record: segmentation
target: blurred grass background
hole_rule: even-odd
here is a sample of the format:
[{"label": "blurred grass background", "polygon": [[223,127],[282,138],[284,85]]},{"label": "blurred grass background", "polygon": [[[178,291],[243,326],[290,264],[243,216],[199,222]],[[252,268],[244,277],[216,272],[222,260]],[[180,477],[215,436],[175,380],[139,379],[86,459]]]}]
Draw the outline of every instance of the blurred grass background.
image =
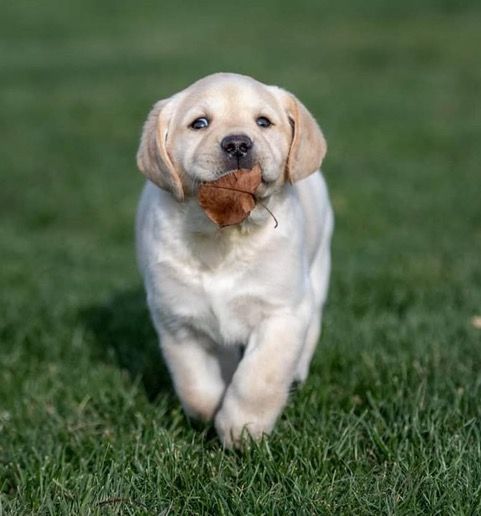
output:
[{"label": "blurred grass background", "polygon": [[[298,513],[476,513],[481,511],[481,333],[470,322],[481,311],[481,57],[481,6],[475,1],[382,2],[377,0],[226,2],[25,1],[2,2],[0,28],[0,511],[7,514]],[[312,110],[326,133],[330,149],[323,168],[332,192],[337,224],[333,248],[333,281],[321,342],[308,383],[293,399],[271,439],[241,455],[222,452],[210,428],[195,428],[183,417],[163,368],[146,311],[133,253],[133,223],[137,199],[143,182],[134,161],[141,125],[153,102],[216,70],[244,73],[291,90]]]}]

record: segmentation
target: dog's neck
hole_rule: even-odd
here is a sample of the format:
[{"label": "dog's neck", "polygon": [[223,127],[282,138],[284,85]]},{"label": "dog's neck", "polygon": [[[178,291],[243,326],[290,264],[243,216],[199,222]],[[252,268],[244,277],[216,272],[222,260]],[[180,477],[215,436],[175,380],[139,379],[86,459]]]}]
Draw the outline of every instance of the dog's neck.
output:
[{"label": "dog's neck", "polygon": [[264,232],[277,231],[276,210],[282,204],[285,192],[280,192],[272,195],[258,203],[249,216],[240,224],[224,227],[220,227],[208,219],[200,207],[196,198],[188,198],[181,204],[177,213],[181,232],[190,236],[181,240],[185,243],[188,242],[189,249],[185,249],[198,261],[209,268],[214,268],[224,261],[230,259],[238,254],[249,253],[249,249],[253,244],[253,238],[257,233],[261,239]]}]

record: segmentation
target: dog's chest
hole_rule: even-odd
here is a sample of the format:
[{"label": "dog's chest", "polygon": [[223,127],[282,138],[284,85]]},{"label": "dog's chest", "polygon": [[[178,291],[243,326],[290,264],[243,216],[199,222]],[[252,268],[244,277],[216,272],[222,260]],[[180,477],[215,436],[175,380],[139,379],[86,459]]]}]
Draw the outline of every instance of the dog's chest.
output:
[{"label": "dog's chest", "polygon": [[201,326],[204,321],[208,324],[202,329],[210,332],[216,340],[221,339],[227,343],[246,343],[252,330],[259,322],[265,309],[266,302],[263,296],[256,295],[249,280],[245,276],[236,278],[228,277],[224,275],[208,274],[203,275],[199,292],[200,297],[204,299],[204,315],[198,322]]},{"label": "dog's chest", "polygon": [[239,232],[222,233],[223,238],[175,238],[175,234],[152,247],[151,262],[147,269],[146,283],[149,287],[149,304],[154,317],[159,317],[162,325],[173,331],[189,328],[206,335],[219,344],[245,344],[254,330],[262,320],[295,301],[303,284],[295,234],[288,238],[278,231],[273,235],[268,228],[244,235]]},{"label": "dog's chest", "polygon": [[162,310],[174,325],[187,326],[205,334],[218,343],[246,343],[252,330],[260,321],[265,311],[267,303],[263,296],[256,292],[255,281],[246,274],[242,274],[227,270],[209,271],[191,270],[187,272],[167,268],[162,275],[163,279],[160,289],[162,304]]}]

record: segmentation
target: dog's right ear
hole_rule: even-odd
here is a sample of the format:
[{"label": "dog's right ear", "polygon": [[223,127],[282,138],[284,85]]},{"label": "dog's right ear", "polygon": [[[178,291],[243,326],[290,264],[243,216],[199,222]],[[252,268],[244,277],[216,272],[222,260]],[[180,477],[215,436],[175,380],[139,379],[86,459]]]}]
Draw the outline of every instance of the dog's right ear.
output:
[{"label": "dog's right ear", "polygon": [[170,122],[173,112],[173,98],[159,101],[154,105],[145,122],[137,155],[137,165],[139,169],[145,176],[162,189],[170,191],[178,201],[184,200],[184,194],[182,184],[179,173],[171,159],[167,150],[166,145]]}]

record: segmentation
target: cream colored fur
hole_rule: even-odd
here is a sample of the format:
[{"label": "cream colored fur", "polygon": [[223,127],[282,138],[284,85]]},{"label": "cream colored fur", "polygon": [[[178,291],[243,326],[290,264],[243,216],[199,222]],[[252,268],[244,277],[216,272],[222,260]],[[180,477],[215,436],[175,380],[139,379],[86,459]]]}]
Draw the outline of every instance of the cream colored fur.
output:
[{"label": "cream colored fur", "polygon": [[[141,196],[136,225],[138,261],[144,279],[149,308],[175,388],[185,411],[191,417],[214,421],[219,436],[226,447],[240,445],[244,429],[255,439],[270,432],[287,401],[289,388],[294,380],[304,382],[319,337],[323,305],[327,294],[330,266],[330,245],[333,217],[325,182],[318,169],[326,151],[325,140],[313,117],[295,97],[280,88],[264,85],[251,78],[234,74],[215,74],[202,79],[174,96],[155,105],[145,124],[138,156],[139,167],[149,179]],[[262,168],[263,182],[258,192],[259,202],[249,217],[240,225],[220,229],[209,220],[200,208],[195,196],[199,182],[213,180],[225,172],[220,145],[223,136],[244,133],[252,139],[255,160]],[[193,120],[202,116],[209,117],[210,126],[198,131],[189,127]],[[268,117],[274,124],[264,129],[255,123],[258,116]],[[277,229],[268,212],[261,204],[268,206],[278,221]]]}]

